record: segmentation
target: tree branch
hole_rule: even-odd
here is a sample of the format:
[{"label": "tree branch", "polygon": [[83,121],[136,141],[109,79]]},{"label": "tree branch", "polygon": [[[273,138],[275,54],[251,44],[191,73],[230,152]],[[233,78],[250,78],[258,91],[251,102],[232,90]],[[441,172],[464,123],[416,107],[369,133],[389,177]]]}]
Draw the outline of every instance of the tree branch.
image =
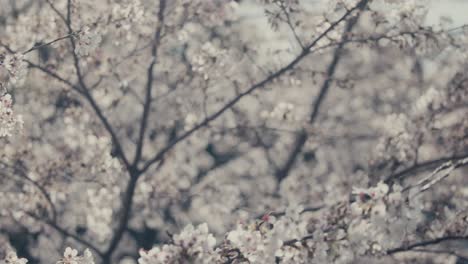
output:
[{"label": "tree branch", "polygon": [[[327,94],[331,84],[332,78],[335,74],[339,62],[342,56],[345,44],[348,40],[349,36],[357,22],[359,17],[355,17],[348,22],[342,36],[342,41],[340,41],[334,53],[332,60],[327,69],[326,74],[326,78],[322,86],[318,95],[314,101],[312,110],[309,121],[310,125],[314,124],[319,113],[320,108]],[[281,183],[289,174],[304,146],[308,138],[308,132],[304,129],[296,138],[295,144],[286,162],[276,173],[278,183]],[[369,1],[365,0],[360,2],[356,7],[363,11]]]},{"label": "tree branch", "polygon": [[[122,161],[128,170],[131,166],[124,152],[121,144],[114,129],[110,123],[104,115],[102,111],[92,96],[86,84],[79,65],[80,61],[78,56],[75,51],[76,47],[75,39],[69,37],[72,48],[72,53],[74,65],[79,85],[83,93],[82,94],[87,100],[90,104],[92,108],[110,135],[113,143],[116,149],[117,155]],[[68,0],[67,9],[66,25],[67,25],[69,34],[73,34],[73,30],[71,26],[71,0]]]},{"label": "tree branch", "polygon": [[142,166],[141,172],[144,172],[149,169],[152,165],[158,161],[177,144],[190,136],[195,132],[204,127],[216,119],[233,106],[244,97],[250,94],[254,91],[268,84],[293,68],[304,58],[312,52],[317,43],[338,26],[342,22],[346,20],[355,10],[364,8],[369,0],[361,0],[355,7],[349,10],[339,19],[333,23],[322,33],[318,36],[308,45],[305,48],[299,55],[288,64],[274,73],[268,76],[261,81],[253,85],[248,89],[235,97],[217,111],[203,120],[203,121],[172,141],[157,153],[147,162]]},{"label": "tree branch", "polygon": [[423,241],[415,243],[405,246],[399,247],[392,249],[388,250],[387,253],[389,255],[401,252],[409,251],[415,248],[420,247],[429,246],[439,244],[443,242],[450,241],[464,240],[468,240],[468,236],[445,236],[447,237],[443,237],[430,240]]},{"label": "tree branch", "polygon": [[384,182],[388,184],[395,181],[400,179],[408,175],[421,171],[432,169],[439,166],[444,163],[450,161],[457,161],[462,160],[466,158],[468,158],[468,153],[464,153],[464,154],[453,156],[447,157],[443,157],[427,161],[420,163],[418,163],[408,168],[394,174],[389,175],[384,181]]},{"label": "tree branch", "polygon": [[153,45],[151,50],[152,60],[147,70],[147,76],[146,93],[144,107],[140,127],[136,150],[135,157],[133,163],[134,166],[137,166],[141,158],[142,154],[145,137],[145,134],[148,122],[149,115],[151,107],[152,97],[152,86],[154,78],[154,67],[157,62],[157,55],[161,40],[161,34],[164,24],[164,13],[166,5],[166,0],[161,0],[159,4],[160,5],[158,15],[158,24],[153,42]]},{"label": "tree branch", "polygon": [[100,249],[91,243],[85,240],[79,236],[71,233],[67,231],[67,230],[60,226],[55,222],[50,220],[44,219],[41,218],[31,213],[27,212],[25,212],[26,214],[32,218],[45,224],[52,228],[61,234],[66,237],[69,237],[73,239],[79,243],[87,247],[96,252],[99,256],[103,257],[103,254]]}]

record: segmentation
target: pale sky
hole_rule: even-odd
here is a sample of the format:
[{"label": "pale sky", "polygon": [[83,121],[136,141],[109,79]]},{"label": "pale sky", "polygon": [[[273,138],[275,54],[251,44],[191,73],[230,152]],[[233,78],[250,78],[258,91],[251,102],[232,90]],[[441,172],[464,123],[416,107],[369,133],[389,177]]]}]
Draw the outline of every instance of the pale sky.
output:
[{"label": "pale sky", "polygon": [[[431,4],[429,8],[429,13],[427,18],[428,23],[437,23],[440,16],[446,16],[450,17],[453,21],[455,26],[464,24],[468,24],[468,0],[430,0]],[[261,14],[263,14],[263,10],[257,6],[248,4],[249,5],[244,5],[242,12],[244,16],[251,18],[257,17]],[[311,2],[315,2],[318,0],[302,0],[303,3]]]},{"label": "pale sky", "polygon": [[468,0],[432,0],[431,8],[430,6],[429,10],[428,19],[428,23],[433,23],[438,21],[438,19],[441,15],[449,17],[453,20],[455,26],[464,24],[468,24]]},{"label": "pale sky", "polygon": [[[245,23],[246,28],[252,28],[244,33],[246,34],[245,38],[248,39],[253,37],[263,39],[263,43],[271,43],[276,48],[288,49],[292,47],[297,46],[295,41],[292,36],[284,38],[284,36],[279,37],[278,33],[272,31],[264,15],[264,10],[252,1],[245,1],[241,6],[240,11],[243,23]],[[459,26],[464,24],[468,24],[468,0],[430,0],[429,12],[427,18],[427,24],[438,24],[440,16],[447,16],[451,18],[454,24],[450,28]],[[302,3],[311,4],[318,1],[327,1],[325,0],[301,0]],[[292,56],[293,53],[289,54],[286,54],[279,64],[290,59],[288,56]],[[268,58],[268,54],[260,57]]]}]

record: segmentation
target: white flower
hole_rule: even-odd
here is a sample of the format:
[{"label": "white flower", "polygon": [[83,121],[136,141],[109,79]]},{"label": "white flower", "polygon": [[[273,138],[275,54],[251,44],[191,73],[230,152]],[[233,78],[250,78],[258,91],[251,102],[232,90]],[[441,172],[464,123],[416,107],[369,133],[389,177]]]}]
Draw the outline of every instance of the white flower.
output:
[{"label": "white flower", "polygon": [[[228,233],[227,238],[233,247],[238,248],[245,258],[247,258],[250,262],[254,262],[261,259],[264,255],[265,247],[265,242],[261,235],[260,231],[246,230],[242,226],[238,226],[238,228]],[[271,255],[274,256],[274,254]]]},{"label": "white flower", "polygon": [[0,261],[0,263],[11,264],[25,264],[29,261],[27,259],[23,258],[18,258],[17,254],[15,252],[11,251],[9,251],[6,256],[4,260],[2,261]]},{"label": "white flower", "polygon": [[94,259],[92,254],[90,250],[88,249],[87,248],[84,252],[83,259],[83,263],[92,264],[94,264]]},{"label": "white flower", "polygon": [[294,108],[295,108],[293,104],[286,102],[279,102],[271,112],[267,114],[263,113],[262,115],[273,119],[284,120],[293,120],[295,119],[294,114]]},{"label": "white flower", "polygon": [[[1,74],[0,81],[0,86],[2,85],[6,86],[8,84],[19,84],[23,80],[27,73],[27,64],[24,60],[24,55],[19,53],[15,54],[9,54],[5,56],[2,62],[0,58],[0,69],[3,73]],[[1,70],[2,66],[7,72],[7,74],[4,73],[4,70]]]},{"label": "white flower", "polygon": [[406,114],[400,113],[402,114],[392,114],[386,117],[385,121],[381,123],[381,128],[384,135],[381,139],[376,148],[378,155],[382,157],[387,159],[393,157],[401,161],[406,161],[412,156],[414,142],[415,124],[410,120]]},{"label": "white flower", "polygon": [[68,261],[69,263],[73,263],[73,264],[77,263],[75,260],[78,254],[78,251],[69,247],[68,246],[65,250],[64,255],[64,261]]},{"label": "white flower", "polygon": [[79,56],[85,56],[89,55],[89,53],[95,50],[99,45],[102,39],[100,35],[95,31],[97,30],[92,30],[88,27],[86,25],[77,35],[77,39],[75,51]]},{"label": "white flower", "polygon": [[0,137],[11,136],[13,131],[16,129],[21,129],[23,125],[22,115],[15,115],[12,108],[12,98],[10,94],[5,94],[7,95],[0,96]]},{"label": "white flower", "polygon": [[190,253],[196,254],[206,252],[212,250],[216,243],[216,239],[208,231],[208,227],[206,223],[199,225],[196,229],[191,225],[186,226],[182,232],[178,235],[174,235],[174,244],[178,245],[185,249]]},{"label": "white flower", "polygon": [[185,125],[185,129],[188,130],[192,128],[196,125],[198,121],[198,117],[194,114],[192,113],[188,113],[184,121]]},{"label": "white flower", "polygon": [[141,264],[151,264],[168,263],[172,263],[176,262],[180,255],[182,250],[181,248],[173,245],[165,245],[161,248],[157,247],[155,247],[148,251],[142,250],[140,250],[140,258],[138,259],[138,263]]},{"label": "white flower", "polygon": [[414,114],[422,116],[423,115],[427,113],[427,110],[435,110],[437,109],[441,106],[443,98],[443,94],[439,91],[432,87],[431,86],[424,94],[419,97],[414,106],[413,109]]},{"label": "white flower", "polygon": [[173,236],[173,245],[165,245],[161,247],[155,247],[148,251],[140,250],[140,257],[137,262],[141,264],[177,263],[181,263],[181,260],[185,259],[187,253],[190,259],[197,260],[196,263],[213,263],[216,258],[217,260],[217,253],[213,250],[217,240],[209,233],[207,223],[199,225],[196,229],[193,225],[189,225],[184,228],[180,234]]},{"label": "white flower", "polygon": [[94,260],[92,254],[89,249],[85,249],[83,256],[79,256],[77,250],[69,247],[68,246],[65,250],[63,259],[57,262],[57,264],[94,264]]},{"label": "white flower", "polygon": [[[379,199],[383,197],[388,193],[389,189],[388,185],[382,182],[378,182],[377,186],[366,189],[362,188],[353,187],[353,189],[352,193],[355,195],[363,196],[364,193],[366,195],[366,199],[361,199],[361,202],[365,202],[368,200],[375,200]],[[364,197],[359,197],[362,198]]]}]

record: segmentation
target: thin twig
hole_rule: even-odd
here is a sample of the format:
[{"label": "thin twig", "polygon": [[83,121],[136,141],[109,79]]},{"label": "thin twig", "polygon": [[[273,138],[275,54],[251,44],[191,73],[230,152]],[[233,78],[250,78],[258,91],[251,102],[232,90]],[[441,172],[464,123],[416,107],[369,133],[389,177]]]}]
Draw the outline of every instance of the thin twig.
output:
[{"label": "thin twig", "polygon": [[141,172],[144,172],[150,168],[153,164],[162,159],[164,155],[180,142],[187,138],[200,129],[204,127],[220,116],[225,112],[230,109],[243,98],[276,79],[292,69],[304,58],[311,53],[313,47],[330,32],[336,28],[340,23],[344,21],[356,10],[362,8],[367,4],[368,0],[362,0],[353,8],[349,10],[339,19],[333,23],[322,33],[318,36],[294,59],[288,64],[259,82],[253,85],[245,91],[239,94],[210,116],[206,117],[203,121],[172,141],[147,161],[141,169]]}]

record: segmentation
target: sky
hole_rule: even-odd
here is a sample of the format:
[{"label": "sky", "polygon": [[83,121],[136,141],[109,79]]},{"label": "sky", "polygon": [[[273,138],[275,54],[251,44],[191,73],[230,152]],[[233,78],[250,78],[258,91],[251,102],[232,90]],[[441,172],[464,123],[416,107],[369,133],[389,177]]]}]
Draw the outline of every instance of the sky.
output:
[{"label": "sky", "polygon": [[[450,28],[459,26],[464,24],[468,24],[468,0],[428,0],[429,2],[428,13],[426,18],[427,24],[438,24],[441,16],[449,17],[453,21],[453,25],[449,26]],[[264,38],[268,39],[271,38],[275,38],[278,36],[274,32],[270,32],[268,23],[264,15],[264,10],[253,2],[246,1],[241,7],[240,13],[243,20],[255,28],[260,28]],[[314,2],[322,1],[327,1],[325,0],[301,0],[301,2],[306,4],[306,6],[312,6]],[[312,4],[312,5],[307,5],[307,3]],[[422,3],[425,0],[421,0]],[[406,0],[399,0],[404,1]]]},{"label": "sky", "polygon": [[[271,43],[275,48],[282,49],[280,48],[287,49],[296,46],[294,38],[291,35],[289,38],[279,37],[278,33],[272,31],[264,15],[264,10],[253,1],[245,1],[241,6],[240,13],[242,22],[246,28],[253,29],[246,31],[246,39],[253,37],[264,39],[258,43]],[[428,8],[427,24],[438,24],[440,16],[446,16],[452,18],[453,24],[449,28],[457,27],[464,24],[468,24],[468,0],[428,0],[430,4]],[[281,57],[278,62],[281,66],[286,60],[287,62],[294,53],[284,55],[285,57]],[[325,0],[301,0],[302,3],[311,4],[318,1],[327,1]],[[268,55],[259,56],[267,59]],[[269,46],[265,50],[269,50]]]},{"label": "sky", "polygon": [[[455,26],[464,24],[468,24],[468,0],[430,0],[430,4],[429,11],[427,19],[428,23],[432,24],[438,22],[440,16],[446,16],[450,17],[453,21]],[[242,11],[243,15],[249,18],[254,18],[263,13],[263,11],[258,6],[252,5],[245,5]],[[315,2],[318,0],[302,0],[303,3],[311,2]]]},{"label": "sky", "polygon": [[440,16],[445,16],[450,17],[453,21],[455,26],[464,24],[468,24],[468,0],[432,0],[431,7],[430,5],[428,16],[428,23],[432,23],[437,22]]}]

